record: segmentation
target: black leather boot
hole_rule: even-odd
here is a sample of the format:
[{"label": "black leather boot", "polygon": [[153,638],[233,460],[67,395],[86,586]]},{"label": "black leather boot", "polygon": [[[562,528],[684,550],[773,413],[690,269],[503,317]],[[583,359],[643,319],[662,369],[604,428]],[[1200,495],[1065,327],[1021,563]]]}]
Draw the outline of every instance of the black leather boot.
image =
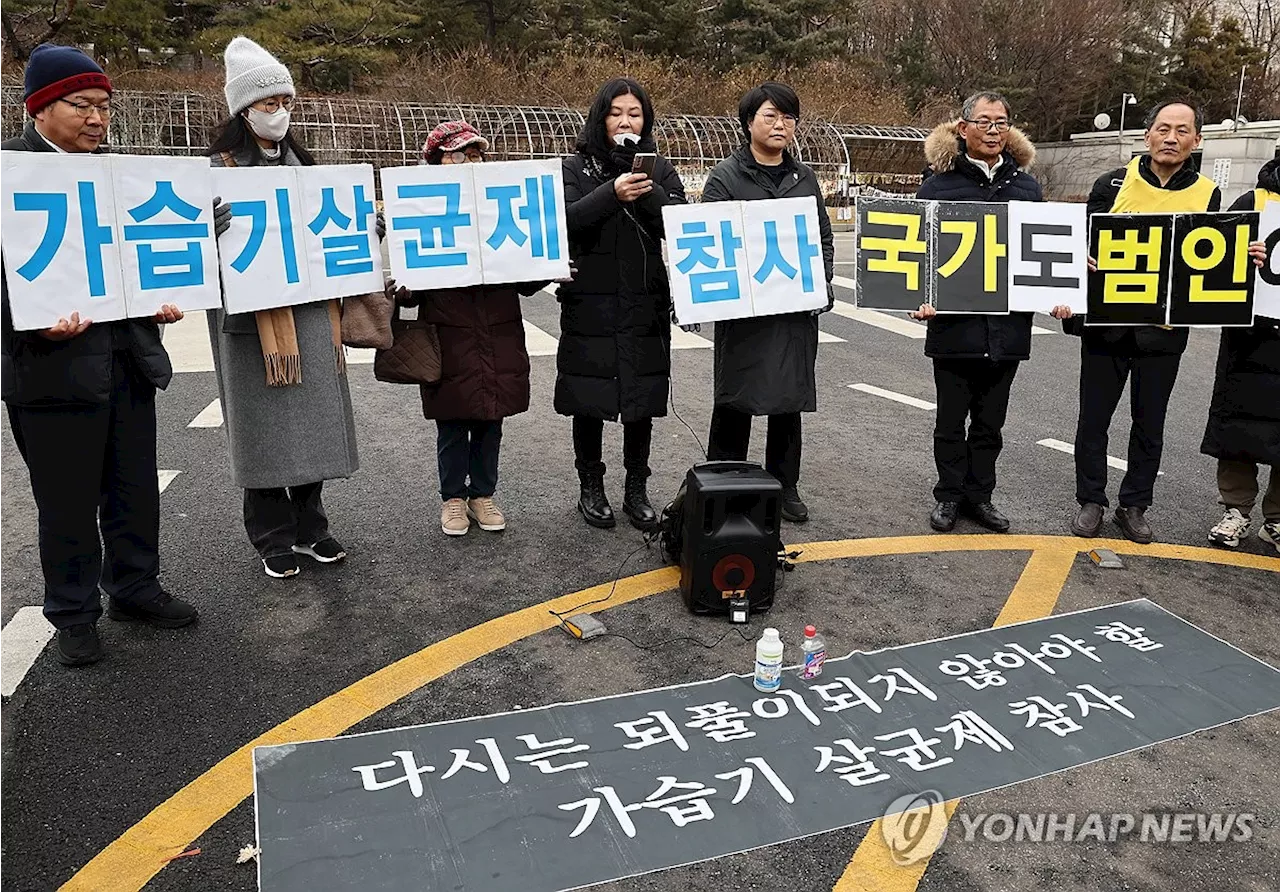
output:
[{"label": "black leather boot", "polygon": [[625,479],[623,509],[634,528],[648,532],[658,525],[658,516],[649,499],[646,482],[649,473],[647,469],[643,472],[628,472]]},{"label": "black leather boot", "polygon": [[615,527],[616,519],[606,496],[604,486],[604,465],[601,463],[587,470],[579,470],[581,493],[577,508],[588,525],[598,528],[607,529]]}]

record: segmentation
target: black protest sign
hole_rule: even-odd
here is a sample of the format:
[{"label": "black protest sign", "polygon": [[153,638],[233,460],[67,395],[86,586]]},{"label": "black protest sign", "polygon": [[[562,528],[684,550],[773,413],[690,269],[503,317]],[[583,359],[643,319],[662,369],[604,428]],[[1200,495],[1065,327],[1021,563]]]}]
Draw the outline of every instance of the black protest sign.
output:
[{"label": "black protest sign", "polygon": [[781,691],[762,696],[743,675],[607,698],[253,751],[261,892],[301,892],[384,889],[447,889],[456,892],[558,892],[708,859],[873,820],[899,797],[932,788],[948,799],[984,792],[1280,708],[1280,672],[1144,600],[829,661],[821,677],[805,682],[794,668],[785,672]]},{"label": "black protest sign", "polygon": [[1090,255],[1096,259],[1098,272],[1089,277],[1087,323],[1093,325],[1166,325],[1171,265],[1174,214],[1097,214],[1092,217],[1090,231]]},{"label": "black protest sign", "polygon": [[939,313],[981,313],[1004,314],[1009,313],[1008,270],[1008,213],[1007,204],[958,202],[939,202],[934,217],[934,306]]},{"label": "black protest sign", "polygon": [[863,199],[857,205],[857,268],[855,299],[858,307],[878,310],[911,311],[931,302],[928,241],[931,206],[926,202],[896,199]]},{"label": "black protest sign", "polygon": [[1179,214],[1175,220],[1168,324],[1180,326],[1249,326],[1253,324],[1255,268],[1248,251],[1249,244],[1258,238],[1258,213],[1233,213]]}]

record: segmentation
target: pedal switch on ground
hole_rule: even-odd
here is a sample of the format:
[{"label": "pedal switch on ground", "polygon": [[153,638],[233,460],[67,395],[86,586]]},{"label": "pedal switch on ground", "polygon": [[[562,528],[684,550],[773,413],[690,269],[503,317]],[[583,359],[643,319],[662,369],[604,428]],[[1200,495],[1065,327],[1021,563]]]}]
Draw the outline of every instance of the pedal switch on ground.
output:
[{"label": "pedal switch on ground", "polygon": [[568,632],[576,638],[585,640],[605,634],[606,628],[603,623],[590,614],[579,614],[562,621]]}]

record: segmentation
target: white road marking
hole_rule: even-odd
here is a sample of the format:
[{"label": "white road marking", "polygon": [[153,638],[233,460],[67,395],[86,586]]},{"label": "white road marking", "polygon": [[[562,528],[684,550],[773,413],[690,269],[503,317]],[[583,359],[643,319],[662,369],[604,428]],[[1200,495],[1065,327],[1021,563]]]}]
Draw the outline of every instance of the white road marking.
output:
[{"label": "white road marking", "polygon": [[713,342],[697,333],[683,331],[679,326],[671,325],[671,349],[705,349],[712,348]]},{"label": "white road marking", "polygon": [[177,470],[158,470],[158,476],[159,492],[162,494],[173,481],[181,472]]},{"label": "white road marking", "polygon": [[855,383],[847,386],[852,389],[925,410],[936,410],[936,404],[931,402],[863,383]]},{"label": "white road marking", "polygon": [[836,336],[820,329],[819,331],[818,338],[819,343],[846,343],[845,339]]},{"label": "white road marking", "polygon": [[213,360],[209,337],[205,311],[191,311],[184,314],[184,318],[178,322],[163,326],[163,344],[170,357],[175,372],[206,372],[214,370]]},{"label": "white road marking", "polygon": [[525,328],[527,351],[530,356],[555,356],[558,348],[558,340],[547,332],[524,319],[523,324]]},{"label": "white road marking", "polygon": [[[861,309],[849,302],[837,301],[833,311],[842,316],[909,337],[920,339],[925,338],[925,326],[905,318],[878,311]],[[834,275],[832,283],[851,290],[856,285],[853,279]],[[1033,325],[1031,331],[1032,335],[1051,335],[1057,333],[1052,330]]]},{"label": "white road marking", "polygon": [[11,697],[48,642],[53,637],[55,630],[44,617],[39,606],[25,606],[20,608],[0,633],[0,693],[5,697]]},{"label": "white road marking", "polygon": [[[1037,444],[1070,455],[1074,455],[1074,444],[1051,438],[1046,438],[1037,442]],[[1107,465],[1112,468],[1123,471],[1128,471],[1127,461],[1108,454],[1106,461]],[[1158,471],[1158,475],[1163,476],[1164,471]]]},{"label": "white road marking", "polygon": [[220,399],[215,399],[206,407],[189,423],[188,428],[217,428],[222,426],[224,422],[221,406]]}]

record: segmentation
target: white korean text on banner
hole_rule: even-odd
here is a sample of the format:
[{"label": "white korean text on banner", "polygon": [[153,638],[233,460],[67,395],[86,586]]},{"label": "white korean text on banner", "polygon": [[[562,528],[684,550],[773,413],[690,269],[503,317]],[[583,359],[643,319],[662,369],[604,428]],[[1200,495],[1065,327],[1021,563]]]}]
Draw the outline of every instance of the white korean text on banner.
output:
[{"label": "white korean text on banner", "polygon": [[825,307],[829,300],[816,203],[811,197],[664,207],[663,213],[668,242],[668,268],[676,317],[684,325],[804,311]]},{"label": "white korean text on banner", "polygon": [[559,158],[535,161],[503,162],[465,165],[473,172],[482,269],[485,282],[494,284],[551,280],[567,276],[569,255],[566,212],[564,206],[563,167]]},{"label": "white korean text on banner", "polygon": [[1255,311],[1257,315],[1280,319],[1280,201],[1268,201],[1261,213],[1259,237],[1265,244],[1267,249],[1267,262],[1265,267],[1259,270],[1255,296]]},{"label": "white korean text on banner", "polygon": [[770,200],[743,202],[742,213],[745,247],[750,273],[752,310],[754,316],[767,316],[825,308],[829,299],[816,201],[812,196]]},{"label": "white korean text on banner", "polygon": [[372,164],[317,166],[298,169],[301,192],[310,291],[313,299],[319,300],[380,291],[384,284],[380,247],[377,237],[374,179]]},{"label": "white korean text on banner", "polygon": [[1083,204],[1055,203],[1009,202],[1008,207],[1009,233],[1009,310],[1049,314],[1056,306],[1067,305],[1076,314],[1086,313],[1087,295],[1084,287],[1087,277],[1087,207]]},{"label": "white korean text on banner", "polygon": [[567,277],[569,270],[568,238],[561,161],[551,160],[384,168],[380,171],[392,278],[407,288],[428,290],[474,285],[537,281]]},{"label": "white korean text on banner", "polygon": [[744,244],[743,202],[714,202],[702,204],[673,205],[662,209],[667,238],[669,276],[676,315],[681,324],[688,325],[753,316],[750,275]]},{"label": "white korean text on banner", "polygon": [[211,171],[205,158],[164,158],[122,155],[109,157],[115,197],[117,228],[127,309],[129,317],[152,316],[165,304],[172,304],[187,312],[221,307],[217,247],[212,224]]}]

